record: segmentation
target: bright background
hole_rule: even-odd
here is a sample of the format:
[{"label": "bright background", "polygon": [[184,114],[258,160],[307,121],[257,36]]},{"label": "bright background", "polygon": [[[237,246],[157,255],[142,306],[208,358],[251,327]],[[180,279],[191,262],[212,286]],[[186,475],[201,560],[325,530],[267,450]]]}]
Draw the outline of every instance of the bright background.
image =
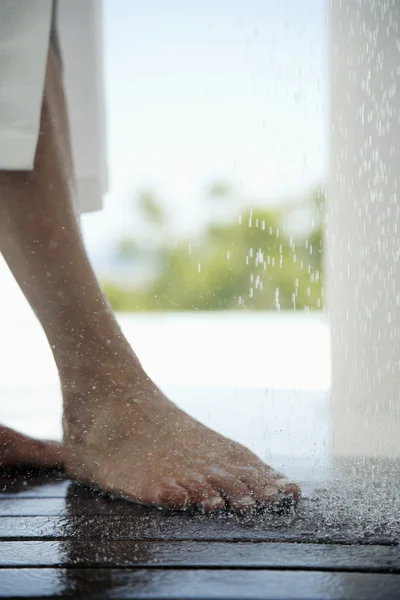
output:
[{"label": "bright background", "polygon": [[[92,256],[100,270],[104,267],[111,242],[126,230],[131,198],[143,188],[155,190],[173,213],[171,228],[178,233],[196,230],[207,217],[208,206],[201,202],[201,193],[210,182],[221,180],[231,182],[251,201],[266,204],[301,196],[314,186],[325,182],[328,162],[328,74],[327,65],[328,33],[327,28],[328,0],[227,0],[196,2],[192,0],[148,0],[104,0],[105,87],[107,112],[110,191],[105,200],[105,211],[83,217],[85,236]],[[134,225],[128,218],[129,232]]]},{"label": "bright background", "polygon": [[[157,195],[157,211],[167,214],[161,235],[185,241],[187,249],[213,217],[219,223],[235,218],[239,210],[279,211],[281,206],[297,202],[326,181],[328,157],[327,0],[225,0],[196,2],[192,0],[104,0],[105,87],[107,112],[109,175],[110,186],[103,211],[82,216],[84,237],[99,277],[105,281],[124,264],[124,286],[133,274],[132,257],[124,260],[117,250],[122,238],[136,245],[140,257],[148,242],[143,240],[143,230],[152,240],[160,230],[144,227],[142,212],[131,209],[143,189]],[[329,331],[323,312],[277,312],[274,281],[268,299],[274,310],[189,313],[173,312],[120,315],[121,325],[151,376],[182,406],[213,427],[251,446],[260,456],[288,468],[292,456],[321,457],[329,445],[329,413],[326,393],[330,386]],[[4,264],[0,261],[0,324],[1,334],[0,363],[1,421],[34,435],[59,436],[61,403],[55,367],[45,337]],[[236,192],[216,207],[204,199],[211,185],[226,181]],[[202,238],[203,251],[209,242],[207,236]]]}]

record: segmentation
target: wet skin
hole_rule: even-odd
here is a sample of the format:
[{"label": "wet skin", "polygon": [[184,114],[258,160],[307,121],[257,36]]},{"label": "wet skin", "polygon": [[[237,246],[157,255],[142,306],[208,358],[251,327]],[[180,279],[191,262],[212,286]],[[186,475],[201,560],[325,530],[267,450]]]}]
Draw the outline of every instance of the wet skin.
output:
[{"label": "wet skin", "polygon": [[[274,503],[284,496],[299,499],[299,487],[274,471],[244,447],[208,429],[180,410],[164,396],[147,376],[121,331],[94,274],[85,250],[75,209],[76,194],[60,65],[56,53],[50,48],[44,91],[39,138],[33,171],[0,171],[0,249],[12,272],[43,327],[56,362],[63,394],[63,414],[64,444],[62,450],[63,466],[70,477],[137,502],[181,509],[191,506],[200,506],[207,511],[228,506],[238,509]],[[20,461],[30,456],[39,464],[58,464],[54,446],[31,440],[3,430],[3,462]]]}]

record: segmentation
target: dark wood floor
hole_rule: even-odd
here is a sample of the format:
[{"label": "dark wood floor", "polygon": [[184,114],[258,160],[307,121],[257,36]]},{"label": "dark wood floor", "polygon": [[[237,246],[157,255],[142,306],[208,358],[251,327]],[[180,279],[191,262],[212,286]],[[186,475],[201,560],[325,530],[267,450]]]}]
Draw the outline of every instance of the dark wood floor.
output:
[{"label": "dark wood floor", "polygon": [[366,482],[365,478],[358,482],[351,469],[346,484],[333,480],[331,485],[308,490],[296,511],[292,510],[237,515],[230,513],[213,516],[163,511],[137,506],[127,502],[110,499],[84,487],[64,480],[60,474],[9,474],[0,479],[0,598],[34,597],[112,598],[179,598],[266,599],[363,598],[367,599],[400,598],[400,478],[397,470],[388,478]]}]

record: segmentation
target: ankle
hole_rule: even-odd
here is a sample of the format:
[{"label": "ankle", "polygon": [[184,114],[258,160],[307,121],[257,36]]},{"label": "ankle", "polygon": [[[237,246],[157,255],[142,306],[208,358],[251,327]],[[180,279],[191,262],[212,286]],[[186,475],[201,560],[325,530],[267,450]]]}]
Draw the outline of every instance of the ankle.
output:
[{"label": "ankle", "polygon": [[97,381],[117,377],[122,372],[127,370],[131,371],[141,367],[138,359],[120,330],[112,332],[97,332],[94,336],[92,332],[78,330],[74,335],[62,340],[57,346],[53,345],[53,353],[63,388],[74,390],[98,384]]}]

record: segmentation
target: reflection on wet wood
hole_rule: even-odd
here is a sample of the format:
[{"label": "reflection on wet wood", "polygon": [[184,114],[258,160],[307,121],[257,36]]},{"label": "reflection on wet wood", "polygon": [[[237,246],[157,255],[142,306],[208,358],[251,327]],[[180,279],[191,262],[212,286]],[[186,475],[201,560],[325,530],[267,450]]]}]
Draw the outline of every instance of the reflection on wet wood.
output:
[{"label": "reflection on wet wood", "polygon": [[204,567],[269,568],[302,569],[400,573],[400,547],[366,546],[350,546],[319,544],[259,543],[250,542],[244,543],[210,542],[116,541],[97,539],[95,545],[89,541],[66,540],[60,541],[5,541],[0,544],[0,567],[14,566],[23,567],[39,566],[44,567],[65,566],[84,567],[112,566],[116,567],[153,566],[169,568],[189,566],[199,568]]},{"label": "reflection on wet wood", "polygon": [[397,575],[375,574],[303,572],[293,571],[251,571],[243,569],[238,570],[180,569],[73,569],[6,569],[1,572],[1,580],[0,597],[40,597],[109,598],[174,599],[202,598],[237,599],[241,598],[264,599],[284,599],[301,600],[313,598],[335,599],[342,598],[362,598],[366,600],[387,600],[399,597],[400,587]]}]

